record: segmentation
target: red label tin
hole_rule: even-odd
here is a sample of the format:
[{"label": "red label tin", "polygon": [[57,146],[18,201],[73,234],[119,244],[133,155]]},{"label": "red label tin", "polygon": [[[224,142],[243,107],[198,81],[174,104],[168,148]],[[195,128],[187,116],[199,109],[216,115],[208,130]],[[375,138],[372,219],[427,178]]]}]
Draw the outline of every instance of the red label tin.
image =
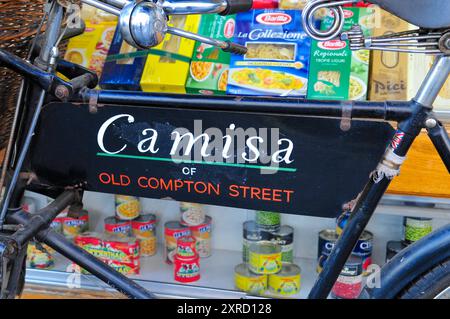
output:
[{"label": "red label tin", "polygon": [[175,254],[174,263],[174,279],[179,282],[185,283],[197,281],[200,279],[200,268],[199,259],[198,255],[190,258],[182,258]]}]

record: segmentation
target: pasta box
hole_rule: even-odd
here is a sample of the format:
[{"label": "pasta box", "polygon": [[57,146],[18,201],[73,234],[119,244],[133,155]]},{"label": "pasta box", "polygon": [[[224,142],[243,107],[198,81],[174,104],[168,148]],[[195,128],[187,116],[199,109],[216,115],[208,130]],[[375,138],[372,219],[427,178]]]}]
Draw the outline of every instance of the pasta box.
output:
[{"label": "pasta box", "polygon": [[[230,53],[225,52],[218,48],[204,43],[196,42],[187,80],[186,83],[186,89],[187,93],[198,93],[207,95],[220,94],[225,94],[227,84],[230,59]],[[199,34],[208,37],[224,41],[231,40],[235,30],[235,16],[203,15],[201,19],[199,30]]]},{"label": "pasta box", "polygon": [[[149,54],[146,61],[140,84],[142,91],[153,92],[186,93],[185,86],[189,71],[190,63],[196,41],[170,34],[166,34],[164,41],[157,46],[149,50]],[[200,15],[173,15],[169,21],[169,25],[193,33],[197,33],[200,22]]]},{"label": "pasta box", "polygon": [[307,87],[311,41],[301,27],[301,18],[302,12],[298,10],[288,10],[273,9],[269,10],[255,10],[244,13],[239,13],[236,17],[236,28],[234,42],[247,46],[248,52],[243,56],[232,54],[231,59],[227,90],[228,94],[243,95],[299,96],[305,96]]},{"label": "pasta box", "polygon": [[[367,100],[370,55],[369,51],[365,50],[355,51],[350,50],[348,42],[336,39],[327,41],[313,41],[311,52],[311,61],[308,86],[308,98],[313,99],[336,100]],[[360,24],[365,35],[371,35],[375,24],[375,10],[372,8],[364,8],[350,7],[344,9],[345,20],[344,25],[344,30],[348,30],[355,24]],[[321,29],[325,30],[330,28],[334,20],[331,11],[322,19]]]},{"label": "pasta box", "polygon": [[114,89],[140,91],[140,82],[148,53],[144,50],[138,50],[127,43],[122,38],[119,28],[117,28],[109,51],[107,56],[102,75],[100,79],[100,87],[104,89]]},{"label": "pasta box", "polygon": [[84,33],[69,40],[69,41],[65,55],[65,59],[76,64],[81,65],[95,72],[100,76],[102,72],[106,57],[112,41],[117,22],[115,21],[102,21],[98,23],[93,23],[89,21],[86,21],[86,25]]},{"label": "pasta box", "polygon": [[[372,51],[371,63],[369,99],[373,101],[400,100],[407,101],[407,86],[408,64],[408,55],[403,53],[382,51]],[[380,23],[374,30],[373,36],[382,36],[396,32],[400,32],[405,31],[411,28],[410,24],[379,8],[376,8]]]}]

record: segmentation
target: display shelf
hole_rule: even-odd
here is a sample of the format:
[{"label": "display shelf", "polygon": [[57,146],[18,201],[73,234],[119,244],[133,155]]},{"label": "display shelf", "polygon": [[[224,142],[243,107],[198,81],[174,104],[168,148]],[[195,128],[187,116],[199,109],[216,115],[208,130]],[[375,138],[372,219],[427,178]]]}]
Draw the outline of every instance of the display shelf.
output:
[{"label": "display shelf", "polygon": [[[160,246],[155,256],[141,258],[141,274],[128,276],[150,291],[155,292],[158,297],[197,298],[251,298],[272,297],[269,293],[262,296],[252,296],[240,291],[236,291],[234,287],[234,267],[241,262],[242,258],[241,252],[226,250],[214,250],[212,257],[200,259],[201,279],[195,283],[183,284],[177,283],[173,278],[173,266],[165,263],[162,255],[163,247]],[[26,280],[28,284],[45,285],[109,292],[114,290],[92,275],[74,274],[69,272],[71,263],[61,255],[56,255],[55,260],[55,265],[53,269],[49,270],[27,269]],[[294,262],[301,267],[301,292],[288,298],[305,299],[312,287],[317,275],[315,270],[316,260],[303,258],[296,258]]]}]

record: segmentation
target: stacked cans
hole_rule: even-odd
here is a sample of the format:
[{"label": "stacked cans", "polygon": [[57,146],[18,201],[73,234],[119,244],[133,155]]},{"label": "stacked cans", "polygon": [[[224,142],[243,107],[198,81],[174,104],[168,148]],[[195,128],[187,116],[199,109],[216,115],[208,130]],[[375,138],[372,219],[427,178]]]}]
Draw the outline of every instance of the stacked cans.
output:
[{"label": "stacked cans", "polygon": [[[320,262],[321,255],[323,261],[319,263],[318,268],[318,272],[320,272],[324,262],[326,258],[331,252],[337,239],[344,229],[347,224],[351,214],[351,212],[347,210],[342,213],[336,220],[336,225],[335,230],[325,230],[319,233],[318,257]],[[352,255],[355,256],[360,257],[362,261],[362,265],[363,273],[367,275],[367,268],[372,262],[373,240],[373,234],[368,231],[363,231],[359,239],[352,252]]]},{"label": "stacked cans", "polygon": [[249,260],[249,246],[253,243],[263,241],[269,241],[281,247],[281,256],[282,262],[291,263],[293,262],[293,253],[294,229],[290,226],[281,224],[280,214],[271,212],[257,211],[255,221],[246,221],[243,226],[243,261],[248,264]]},{"label": "stacked cans", "polygon": [[396,254],[409,245],[419,240],[433,231],[431,218],[409,217],[404,217],[403,222],[403,240],[399,241],[388,241],[386,248],[386,262],[390,261]]},{"label": "stacked cans", "polygon": [[180,202],[180,221],[167,221],[164,228],[165,246],[165,261],[169,264],[174,264],[174,277],[176,281],[183,282],[192,282],[200,279],[200,258],[205,258],[211,256],[211,241],[212,219],[210,216],[206,216],[203,205],[194,203]]},{"label": "stacked cans", "polygon": [[211,245],[211,231],[212,219],[210,216],[206,216],[203,205],[194,203],[180,202],[180,223],[190,228],[191,234],[196,240],[196,250],[200,258],[205,258],[210,257],[212,252]]},{"label": "stacked cans", "polygon": [[155,214],[141,214],[141,205],[138,197],[121,195],[115,195],[115,216],[108,217],[104,219],[105,233],[107,234],[116,236],[119,238],[134,237],[139,241],[140,255],[143,256],[151,256],[156,254],[157,250],[156,223],[157,222]]},{"label": "stacked cans", "polygon": [[297,265],[293,264],[293,228],[289,226],[282,226],[280,214],[275,212],[260,211],[256,212],[255,220],[246,221],[243,226],[243,263],[235,267],[235,285],[237,289],[253,294],[263,294],[267,289],[272,293],[278,295],[290,295],[298,293],[300,288],[300,269]]},{"label": "stacked cans", "polygon": [[174,257],[174,276],[175,280],[183,283],[192,282],[196,281],[200,279],[200,259],[197,253],[196,248],[196,239],[192,236],[186,236],[180,237],[177,241],[177,246],[176,253]]}]

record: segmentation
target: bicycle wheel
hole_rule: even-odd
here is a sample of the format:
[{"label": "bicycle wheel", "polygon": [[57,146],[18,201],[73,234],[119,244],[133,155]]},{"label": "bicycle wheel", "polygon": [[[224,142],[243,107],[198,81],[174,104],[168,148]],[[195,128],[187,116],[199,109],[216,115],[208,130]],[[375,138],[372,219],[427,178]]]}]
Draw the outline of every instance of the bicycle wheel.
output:
[{"label": "bicycle wheel", "polygon": [[450,259],[447,260],[439,264],[422,275],[409,285],[406,289],[402,291],[398,297],[401,299],[450,299]]}]

